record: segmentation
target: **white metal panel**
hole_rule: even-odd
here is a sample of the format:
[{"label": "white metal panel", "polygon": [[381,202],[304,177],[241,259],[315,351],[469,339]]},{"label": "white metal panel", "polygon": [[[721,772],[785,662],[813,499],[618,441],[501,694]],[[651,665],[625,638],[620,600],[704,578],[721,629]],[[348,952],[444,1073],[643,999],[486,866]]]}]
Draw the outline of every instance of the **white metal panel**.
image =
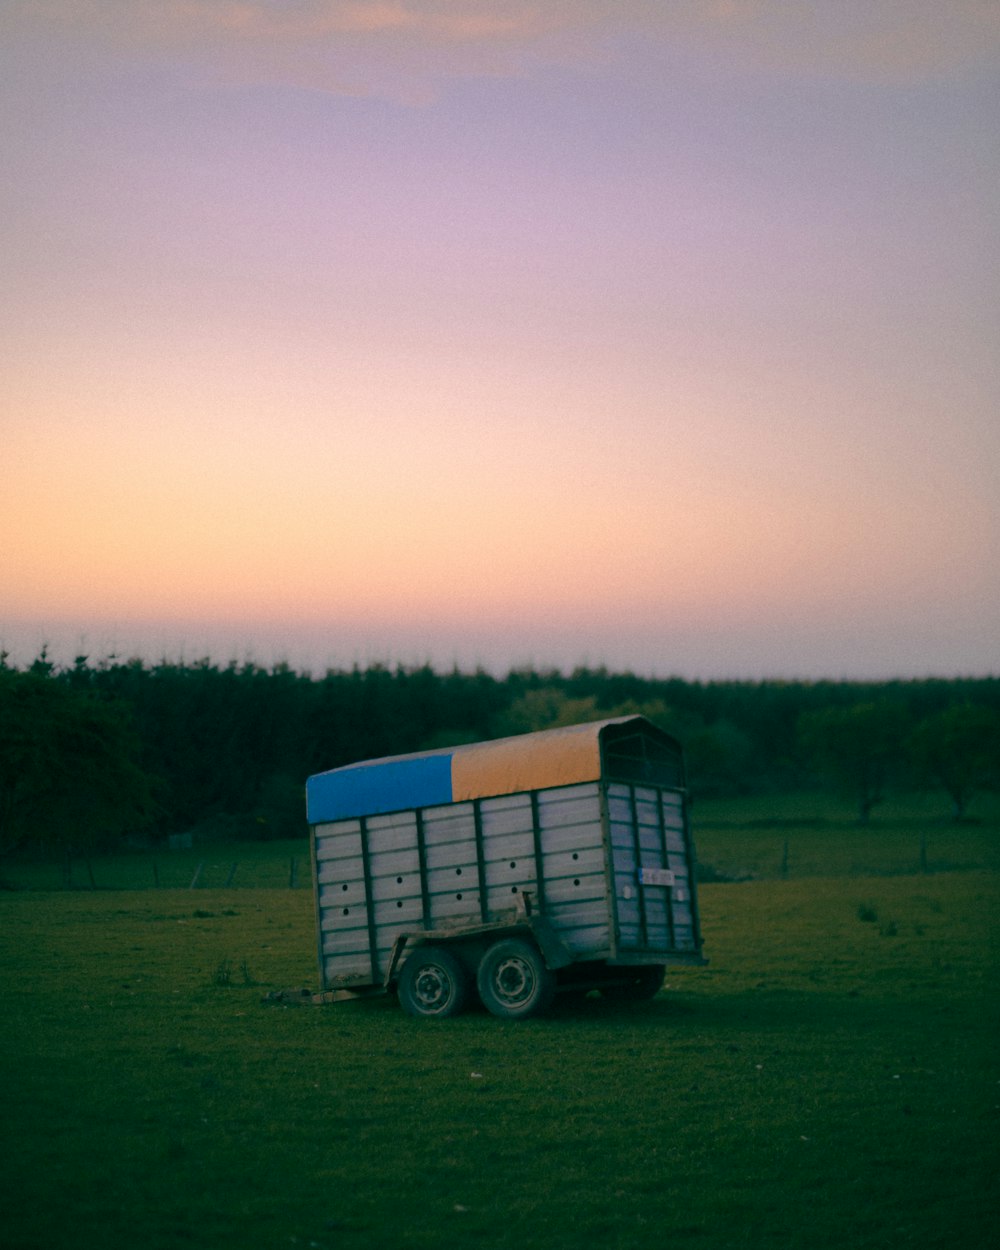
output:
[{"label": "white metal panel", "polygon": [[397,901],[415,898],[420,899],[419,877],[415,874],[409,877],[398,875],[393,875],[373,877],[371,881],[371,897],[374,902]]},{"label": "white metal panel", "polygon": [[321,861],[329,858],[352,854],[361,855],[361,826],[359,820],[350,820],[315,826],[315,842],[316,858]]},{"label": "white metal panel", "polygon": [[423,813],[423,831],[425,844],[429,847],[439,842],[474,841],[475,831],[474,807],[470,801],[449,807],[441,807],[426,809]]},{"label": "white metal panel", "polygon": [[369,860],[369,869],[372,877],[419,874],[419,855],[416,845],[408,847],[371,854]]},{"label": "white metal panel", "polygon": [[506,833],[532,831],[532,810],[530,796],[522,794],[483,799],[481,803],[481,816],[484,838],[488,840]]},{"label": "white metal panel", "polygon": [[526,832],[495,835],[484,845],[484,861],[490,864],[529,859],[534,855],[534,836],[530,830]]},{"label": "white metal panel", "polygon": [[604,900],[587,905],[573,904],[571,908],[562,909],[558,905],[546,913],[562,942],[575,954],[591,957],[610,950],[610,928]]},{"label": "white metal panel", "polygon": [[322,948],[325,955],[334,956],[342,956],[363,955],[367,960],[368,952],[368,942],[367,929],[347,928],[325,934],[323,939]]},{"label": "white metal panel", "polygon": [[363,862],[360,856],[356,858],[330,859],[319,862],[317,873],[317,881],[322,884],[355,881],[363,881]]},{"label": "white metal panel", "polygon": [[429,869],[426,875],[427,890],[432,895],[463,890],[467,891],[476,889],[478,885],[478,876],[475,863],[454,866],[450,865],[437,869]]},{"label": "white metal panel", "polygon": [[374,900],[372,908],[373,919],[376,929],[387,929],[418,928],[422,927],[422,902],[420,897]]},{"label": "white metal panel", "polygon": [[469,924],[478,924],[481,920],[478,891],[456,891],[434,895],[431,899],[431,912],[434,925],[445,921],[452,922],[459,917],[467,917]]},{"label": "white metal panel", "polygon": [[569,824],[585,824],[592,823],[596,816],[599,820],[600,806],[599,789],[596,784],[569,787],[561,791],[539,792],[538,799],[540,824],[543,829]]},{"label": "white metal panel", "polygon": [[473,869],[477,862],[474,841],[467,839],[463,841],[437,843],[426,847],[425,856],[425,865],[428,872],[443,869],[455,869],[462,866],[463,870]]},{"label": "white metal panel", "polygon": [[553,905],[558,903],[571,905],[592,900],[604,900],[606,893],[603,873],[554,878],[546,881],[545,892],[546,911]]},{"label": "white metal panel", "polygon": [[321,907],[335,909],[336,913],[346,916],[351,909],[363,908],[365,904],[365,895],[362,881],[343,882],[320,886],[318,892],[318,899]]},{"label": "white metal panel", "polygon": [[482,800],[480,810],[483,844],[485,901],[488,915],[503,914],[517,904],[519,894],[526,890],[530,893],[537,892],[537,871],[535,863],[535,843],[533,829],[533,811],[530,795],[511,795]]},{"label": "white metal panel", "polygon": [[371,816],[366,821],[366,832],[369,855],[373,856],[383,852],[391,852],[417,845],[417,824],[415,812],[400,812],[386,815]]},{"label": "white metal panel", "polygon": [[371,969],[363,863],[361,822],[355,819],[324,823],[314,829],[315,867],[321,957],[325,984],[338,977],[371,977]]},{"label": "white metal panel", "polygon": [[546,882],[562,877],[574,876],[597,872],[603,877],[605,864],[603,847],[599,845],[576,850],[561,849],[542,855]]}]

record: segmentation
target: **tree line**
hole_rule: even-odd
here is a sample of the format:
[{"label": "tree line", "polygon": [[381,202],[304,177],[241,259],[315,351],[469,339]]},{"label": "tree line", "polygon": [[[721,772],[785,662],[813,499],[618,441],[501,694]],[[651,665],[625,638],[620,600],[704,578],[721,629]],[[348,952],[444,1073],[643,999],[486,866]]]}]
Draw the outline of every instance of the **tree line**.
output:
[{"label": "tree line", "polygon": [[676,735],[685,747],[693,798],[710,798],[828,788],[850,795],[862,822],[892,790],[936,788],[956,819],[963,819],[975,794],[1000,786],[1000,677],[881,682],[709,681],[647,678],[597,667],[560,671],[513,670],[501,678],[485,672],[381,665],[329,671],[319,677],[281,665],[188,663],[77,659],[72,665],[54,665],[45,652],[22,668],[0,653],[0,854],[33,847],[80,851],[113,845],[124,838],[158,841],[178,832],[216,839],[295,837],[304,833],[303,784],[309,774],[360,760],[465,743],[617,715],[639,713]]}]

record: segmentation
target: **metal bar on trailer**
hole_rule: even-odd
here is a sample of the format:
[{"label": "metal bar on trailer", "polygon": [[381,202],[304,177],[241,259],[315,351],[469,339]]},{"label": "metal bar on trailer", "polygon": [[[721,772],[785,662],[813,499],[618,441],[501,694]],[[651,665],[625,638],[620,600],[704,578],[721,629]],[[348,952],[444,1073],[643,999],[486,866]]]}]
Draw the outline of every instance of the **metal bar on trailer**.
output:
[{"label": "metal bar on trailer", "polygon": [[544,868],[542,853],[540,818],[538,791],[534,790],[530,792],[535,865],[536,871],[536,895],[535,900],[538,910],[544,911],[545,903]]},{"label": "metal bar on trailer", "polygon": [[486,870],[484,841],[481,806],[481,799],[473,799],[474,834],[477,868],[480,914],[482,922],[486,923],[488,919]]},{"label": "metal bar on trailer", "polygon": [[310,843],[313,893],[316,922],[316,938],[320,988],[325,991],[328,987],[326,978],[325,961],[323,948],[324,936],[322,920],[323,918],[320,897],[318,852],[318,843],[316,827],[310,826]]},{"label": "metal bar on trailer", "polygon": [[639,913],[640,929],[643,947],[648,949],[649,939],[644,888],[642,882],[641,840],[640,835],[635,784],[629,783],[630,808],[636,864],[637,893]]},{"label": "metal bar on trailer", "polygon": [[368,842],[368,818],[362,815],[359,819],[361,836],[361,851],[365,896],[369,948],[371,968],[371,983],[376,985],[379,981],[377,935],[374,912],[375,906],[372,894],[372,880]]},{"label": "metal bar on trailer", "polygon": [[619,948],[620,932],[619,913],[617,895],[617,882],[611,833],[611,827],[608,794],[608,782],[602,779],[599,784],[600,814],[605,864],[605,886],[608,905],[608,915],[610,955],[612,959],[617,958]]},{"label": "metal bar on trailer", "polygon": [[[669,869],[669,852],[666,827],[663,806],[665,792],[661,788],[656,788],[657,802],[657,816],[663,856],[663,869]],[[673,887],[668,887],[666,893],[666,912],[669,942],[672,949],[675,945],[675,932],[673,908],[674,904],[673,893]]]},{"label": "metal bar on trailer", "polygon": [[[682,801],[683,831],[686,864],[688,869],[688,894],[692,920],[692,929],[696,948],[700,952],[702,945],[696,881],[696,867],[693,840],[690,825],[689,807],[686,801]],[[686,790],[683,798],[686,800]]]},{"label": "metal bar on trailer", "polygon": [[423,809],[415,809],[415,816],[417,852],[418,856],[418,868],[421,894],[422,926],[425,930],[430,928],[432,922],[430,897],[428,885],[426,862],[426,848]]}]

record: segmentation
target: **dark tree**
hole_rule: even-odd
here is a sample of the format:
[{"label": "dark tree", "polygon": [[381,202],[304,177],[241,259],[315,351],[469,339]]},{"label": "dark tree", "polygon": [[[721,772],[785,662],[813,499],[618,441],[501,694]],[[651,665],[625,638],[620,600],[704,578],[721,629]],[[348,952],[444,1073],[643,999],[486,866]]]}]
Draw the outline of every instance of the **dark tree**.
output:
[{"label": "dark tree", "polygon": [[72,680],[56,675],[43,655],[26,673],[0,666],[0,853],[9,853],[32,842],[82,853],[146,825],[154,814],[154,779],[139,764],[139,746],[128,705],[102,696],[81,679],[82,666],[78,663]]},{"label": "dark tree", "polygon": [[967,702],[950,706],[921,720],[911,734],[907,744],[910,756],[922,775],[943,787],[951,799],[954,820],[962,821],[972,795],[1000,784],[1000,714],[991,708]]},{"label": "dark tree", "polygon": [[868,824],[872,809],[884,799],[889,781],[898,768],[906,722],[905,706],[893,700],[883,699],[840,707],[836,706],[805,714],[801,720],[800,731],[803,744],[821,770],[840,788],[852,795],[857,805],[859,824]]}]

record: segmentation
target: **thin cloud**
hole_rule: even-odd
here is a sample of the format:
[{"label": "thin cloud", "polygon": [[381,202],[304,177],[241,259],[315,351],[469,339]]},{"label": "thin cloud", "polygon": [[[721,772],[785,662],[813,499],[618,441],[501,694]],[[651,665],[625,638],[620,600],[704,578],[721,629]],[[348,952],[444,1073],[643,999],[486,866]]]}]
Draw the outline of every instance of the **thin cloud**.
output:
[{"label": "thin cloud", "polygon": [[0,30],[9,39],[19,34],[103,46],[110,54],[159,56],[180,61],[229,80],[292,82],[317,89],[399,95],[432,92],[450,77],[517,76],[551,63],[596,65],[618,63],[631,39],[674,63],[679,59],[697,73],[730,77],[748,73],[915,82],[1000,60],[1000,6],[989,0],[842,0],[837,5],[805,4],[800,0],[581,0],[299,0],[17,0],[8,0],[0,17]]},{"label": "thin cloud", "polygon": [[[111,42],[144,45],[151,49],[184,46],[204,37],[245,42],[278,40],[282,42],[333,39],[340,35],[431,38],[447,43],[532,37],[553,27],[566,25],[571,6],[528,4],[498,7],[475,0],[466,3],[390,2],[381,0],[306,0],[292,4],[261,0],[228,3],[200,0],[13,0],[0,20],[0,29],[48,31],[102,37]],[[552,13],[562,13],[553,23]]]},{"label": "thin cloud", "polygon": [[719,55],[739,51],[748,67],[757,64],[776,73],[821,75],[870,80],[917,81],[973,66],[996,64],[1000,54],[1000,7],[992,0],[852,0],[834,4],[806,4],[799,0],[689,0],[664,12],[661,28],[669,28]]}]

